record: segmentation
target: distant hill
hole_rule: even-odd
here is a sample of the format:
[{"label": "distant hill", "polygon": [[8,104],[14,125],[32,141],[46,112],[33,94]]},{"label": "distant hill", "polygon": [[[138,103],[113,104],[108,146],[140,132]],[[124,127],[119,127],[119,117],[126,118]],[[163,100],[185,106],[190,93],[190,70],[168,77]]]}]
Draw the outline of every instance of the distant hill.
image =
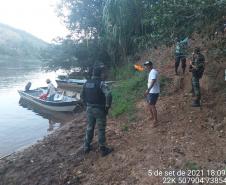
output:
[{"label": "distant hill", "polygon": [[44,42],[43,40],[39,39],[32,35],[24,31],[17,29],[11,27],[4,24],[0,23],[0,57],[3,58],[8,57],[13,57],[29,59],[32,58],[41,58],[41,54],[42,50],[48,47],[48,43]]}]

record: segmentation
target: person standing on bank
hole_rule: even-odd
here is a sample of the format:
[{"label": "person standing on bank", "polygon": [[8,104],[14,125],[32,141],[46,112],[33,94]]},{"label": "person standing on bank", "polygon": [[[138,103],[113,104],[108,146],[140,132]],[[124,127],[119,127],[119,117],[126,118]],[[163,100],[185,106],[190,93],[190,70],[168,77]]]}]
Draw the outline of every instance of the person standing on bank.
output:
[{"label": "person standing on bank", "polygon": [[200,91],[200,85],[199,81],[202,77],[204,72],[205,66],[205,57],[202,55],[199,47],[196,47],[193,53],[192,61],[190,62],[190,66],[189,71],[192,72],[192,93],[195,97],[195,98],[192,103],[192,107],[200,107],[201,92]]},{"label": "person standing on bank", "polygon": [[85,137],[84,150],[85,153],[89,153],[91,149],[91,143],[93,138],[95,125],[96,123],[98,127],[98,141],[100,149],[100,152],[102,157],[107,155],[113,151],[113,150],[107,147],[106,146],[105,130],[106,128],[106,119],[108,112],[109,108],[111,107],[112,97],[110,89],[108,87],[101,78],[103,68],[97,67],[93,69],[93,74],[91,79],[88,79],[86,83],[84,84],[81,96],[85,105],[87,106],[86,110],[87,116],[87,125]]},{"label": "person standing on bank", "polygon": [[149,71],[148,80],[148,89],[146,90],[145,95],[147,98],[148,105],[151,115],[151,119],[154,120],[153,125],[154,127],[157,126],[158,122],[157,115],[157,111],[155,106],[159,96],[160,91],[160,87],[158,77],[158,72],[157,70],[153,68],[153,63],[150,61],[146,61],[144,64],[144,65],[147,69]]},{"label": "person standing on bank", "polygon": [[180,64],[181,61],[181,65],[182,69],[184,75],[185,74],[186,64],[186,55],[185,46],[186,46],[188,42],[188,38],[185,38],[185,39],[181,41],[177,38],[176,39],[175,55],[175,74],[178,75],[178,68]]}]

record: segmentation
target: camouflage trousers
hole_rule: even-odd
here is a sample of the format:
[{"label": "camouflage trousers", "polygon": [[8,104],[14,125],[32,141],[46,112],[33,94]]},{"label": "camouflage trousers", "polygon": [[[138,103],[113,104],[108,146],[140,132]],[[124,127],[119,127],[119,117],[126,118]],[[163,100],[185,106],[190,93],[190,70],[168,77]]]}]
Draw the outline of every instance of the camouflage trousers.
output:
[{"label": "camouflage trousers", "polygon": [[105,138],[106,120],[106,114],[103,108],[95,107],[90,107],[88,106],[86,111],[87,115],[87,126],[86,130],[84,147],[87,148],[89,148],[93,138],[94,134],[95,125],[97,124],[98,130],[98,140],[99,146],[105,146],[106,138]]},{"label": "camouflage trousers", "polygon": [[199,78],[197,78],[193,76],[192,77],[192,91],[199,101],[201,99],[201,95],[200,88]]}]

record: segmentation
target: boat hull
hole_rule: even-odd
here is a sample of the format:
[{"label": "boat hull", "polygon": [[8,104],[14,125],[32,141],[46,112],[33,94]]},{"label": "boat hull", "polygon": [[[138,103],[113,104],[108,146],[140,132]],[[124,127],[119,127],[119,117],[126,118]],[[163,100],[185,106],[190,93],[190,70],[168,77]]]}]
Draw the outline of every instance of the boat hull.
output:
[{"label": "boat hull", "polygon": [[[85,84],[86,80],[69,79],[58,79],[56,80],[55,80],[58,86],[58,87],[67,88],[73,88],[77,90],[81,90],[82,89],[84,84]],[[114,83],[114,81],[105,81],[106,84],[110,85]]]},{"label": "boat hull", "polygon": [[58,86],[58,87],[62,88],[60,87],[65,88],[70,88],[71,89],[72,88],[76,90],[81,90],[83,88],[83,84],[76,83],[59,80],[56,80],[56,82]]},{"label": "boat hull", "polygon": [[70,112],[74,110],[77,106],[78,105],[78,101],[65,102],[61,102],[57,101],[56,102],[52,101],[47,101],[40,99],[37,97],[31,95],[23,91],[18,91],[20,95],[21,98],[24,99],[29,102],[37,105],[45,109],[53,111],[66,112]]}]

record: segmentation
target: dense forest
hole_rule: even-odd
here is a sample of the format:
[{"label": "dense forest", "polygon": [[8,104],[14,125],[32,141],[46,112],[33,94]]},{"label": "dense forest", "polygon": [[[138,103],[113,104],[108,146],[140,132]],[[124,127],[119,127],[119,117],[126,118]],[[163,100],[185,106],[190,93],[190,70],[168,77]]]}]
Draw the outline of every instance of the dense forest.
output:
[{"label": "dense forest", "polygon": [[0,57],[3,58],[9,57],[13,58],[17,57],[18,58],[27,58],[25,59],[33,58],[38,59],[36,58],[41,58],[42,52],[42,51],[48,47],[48,44],[40,39],[37,38],[30,34],[18,29],[13,28],[4,24],[0,24]]},{"label": "dense forest", "polygon": [[54,65],[60,67],[69,67],[72,65],[87,66],[101,62],[108,66],[115,67],[124,62],[128,61],[128,56],[136,56],[141,51],[146,49],[155,48],[161,45],[171,46],[175,42],[175,38],[191,37],[194,32],[203,35],[209,35],[210,40],[215,32],[221,29],[223,22],[223,17],[226,11],[226,0],[146,0],[62,0],[58,7],[58,16],[63,19],[65,24],[70,31],[70,35],[63,39],[56,39],[54,44],[47,52],[52,59]]}]

